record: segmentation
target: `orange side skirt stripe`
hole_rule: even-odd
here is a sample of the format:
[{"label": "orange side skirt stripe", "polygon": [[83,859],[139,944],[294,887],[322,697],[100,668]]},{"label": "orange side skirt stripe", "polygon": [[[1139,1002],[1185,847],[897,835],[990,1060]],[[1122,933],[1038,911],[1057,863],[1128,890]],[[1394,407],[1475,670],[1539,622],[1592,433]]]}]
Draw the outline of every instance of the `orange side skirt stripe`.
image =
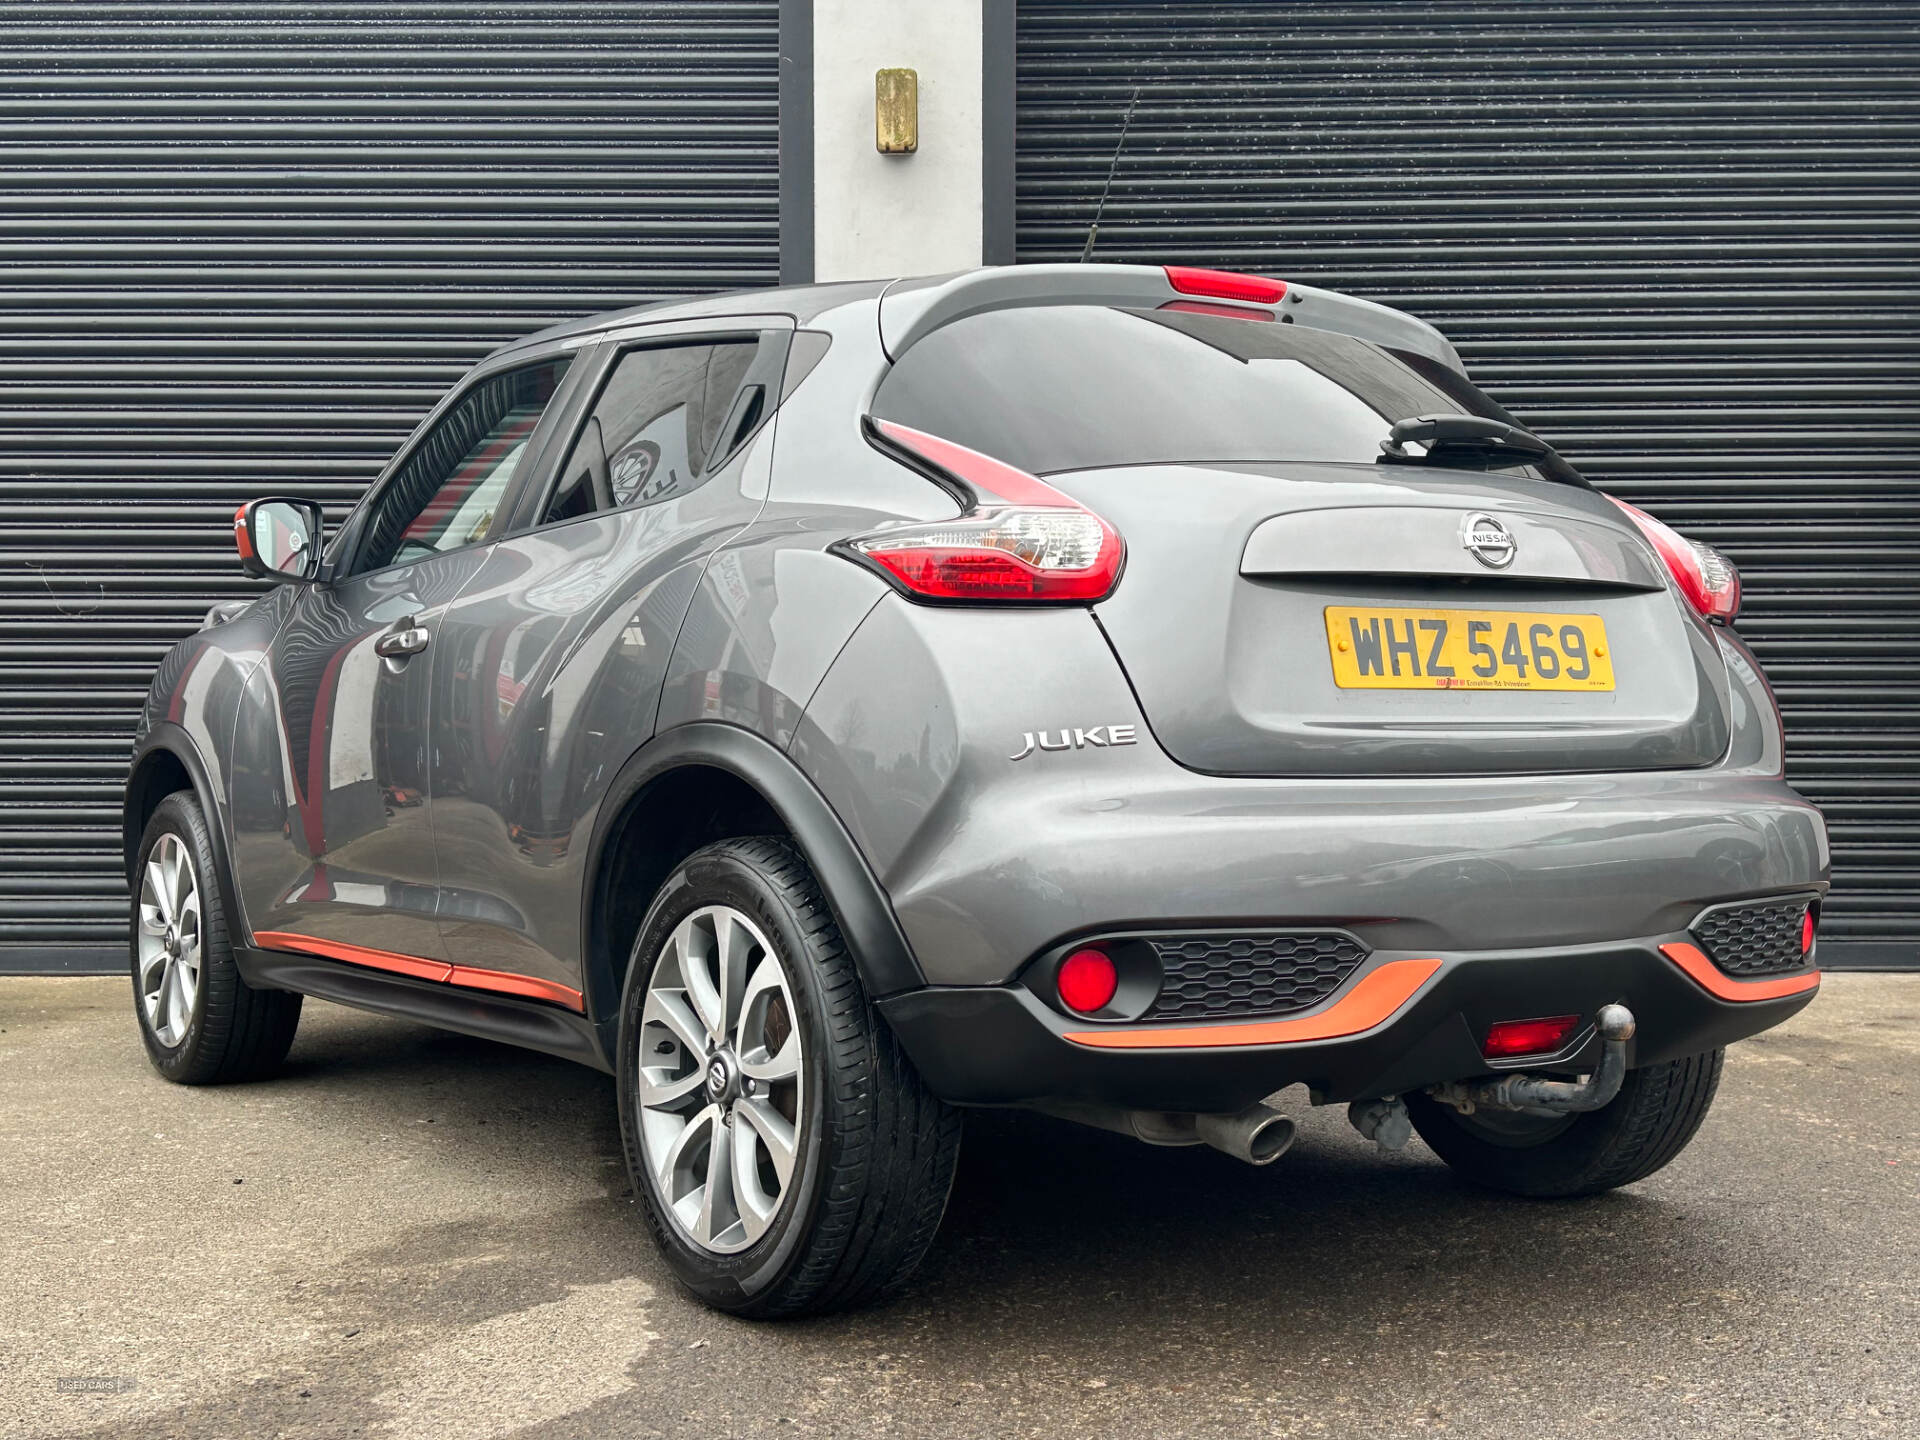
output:
[{"label": "orange side skirt stripe", "polygon": [[538,999],[584,1013],[583,995],[577,989],[529,976],[450,964],[291,932],[255,931],[254,942],[260,947],[304,953],[432,981]]},{"label": "orange side skirt stripe", "polygon": [[1259,1022],[1182,1027],[1106,1029],[1068,1033],[1064,1038],[1081,1045],[1105,1048],[1174,1048],[1264,1045],[1338,1038],[1369,1030],[1397,1013],[1442,965],[1439,959],[1407,959],[1386,962],[1367,974],[1348,993],[1322,1012],[1302,1017]]},{"label": "orange side skirt stripe", "polygon": [[267,931],[254,933],[254,943],[266,948],[295,951],[442,983],[450,977],[453,968],[448,964],[290,932]]},{"label": "orange side skirt stripe", "polygon": [[518,974],[455,965],[448,980],[451,984],[538,999],[584,1012],[583,996],[579,990],[558,983]]},{"label": "orange side skirt stripe", "polygon": [[1701,987],[1720,999],[1737,1002],[1774,999],[1801,993],[1817,988],[1822,978],[1817,970],[1778,979],[1756,980],[1737,980],[1722,973],[1701,950],[1689,943],[1676,942],[1660,946],[1661,951]]}]

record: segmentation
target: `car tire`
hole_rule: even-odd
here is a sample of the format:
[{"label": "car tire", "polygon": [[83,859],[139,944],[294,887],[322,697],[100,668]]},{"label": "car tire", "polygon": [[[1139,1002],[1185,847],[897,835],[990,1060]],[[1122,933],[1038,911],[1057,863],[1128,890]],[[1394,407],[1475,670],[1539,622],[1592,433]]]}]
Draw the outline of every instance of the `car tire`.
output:
[{"label": "car tire", "polygon": [[1692,1140],[1713,1101],[1723,1066],[1724,1050],[1715,1051],[1629,1071],[1616,1098],[1601,1110],[1551,1119],[1492,1113],[1465,1116],[1425,1095],[1406,1096],[1413,1123],[1427,1145],[1457,1172],[1478,1185],[1535,1199],[1591,1196],[1638,1181],[1668,1164]]},{"label": "car tire", "polygon": [[142,837],[133,874],[130,923],[130,967],[137,1021],[152,1065],[165,1079],[182,1084],[216,1084],[263,1078],[277,1069],[292,1043],[301,1013],[301,995],[249,987],[236,968],[208,824],[192,791],[170,793],[155,810]]},{"label": "car tire", "polygon": [[[803,857],[782,839],[750,838],[717,842],[691,855],[671,873],[653,900],[632,951],[620,1026],[618,1095],[627,1166],[655,1239],[679,1280],[707,1305],[750,1318],[776,1318],[873,1304],[904,1286],[941,1223],[962,1137],[959,1113],[928,1091],[868,999],[830,908]],[[721,958],[731,957],[730,995],[720,999]],[[725,1148],[716,1171],[715,1143]],[[778,1156],[789,1154],[783,1180]]]}]

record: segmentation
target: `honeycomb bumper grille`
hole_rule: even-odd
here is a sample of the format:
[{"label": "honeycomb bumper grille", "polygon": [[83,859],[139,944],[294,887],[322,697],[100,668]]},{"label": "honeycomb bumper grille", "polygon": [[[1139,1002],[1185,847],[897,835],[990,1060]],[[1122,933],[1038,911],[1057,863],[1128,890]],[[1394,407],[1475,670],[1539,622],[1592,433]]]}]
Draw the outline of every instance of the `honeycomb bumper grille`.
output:
[{"label": "honeycomb bumper grille", "polygon": [[1321,1003],[1339,988],[1369,954],[1366,947],[1349,935],[1334,931],[1151,937],[1148,941],[1165,971],[1160,993],[1143,1019],[1200,1019],[1277,1016],[1305,1010]]},{"label": "honeycomb bumper grille", "polygon": [[1702,949],[1720,970],[1733,977],[1769,976],[1803,969],[1809,960],[1801,945],[1802,923],[1810,901],[1804,898],[1727,906],[1711,910],[1695,921],[1691,929]]}]

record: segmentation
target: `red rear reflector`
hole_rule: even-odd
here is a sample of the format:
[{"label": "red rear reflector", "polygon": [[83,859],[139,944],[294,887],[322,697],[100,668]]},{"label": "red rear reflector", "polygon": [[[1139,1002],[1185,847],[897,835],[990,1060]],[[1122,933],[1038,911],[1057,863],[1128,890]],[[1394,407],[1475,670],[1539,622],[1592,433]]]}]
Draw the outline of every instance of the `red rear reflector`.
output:
[{"label": "red rear reflector", "polygon": [[1539,1019],[1499,1022],[1490,1027],[1483,1045],[1483,1055],[1490,1059],[1510,1058],[1518,1056],[1553,1053],[1562,1048],[1581,1019],[1577,1015]]},{"label": "red rear reflector", "polygon": [[1107,1006],[1117,991],[1117,970],[1112,959],[1099,949],[1088,948],[1073,952],[1062,961],[1056,973],[1055,984],[1060,999],[1070,1009],[1081,1014],[1092,1014]]},{"label": "red rear reflector", "polygon": [[1713,547],[1687,539],[1647,513],[1613,496],[1607,496],[1635,525],[1660,556],[1673,578],[1693,608],[1706,619],[1726,624],[1736,619],[1741,603],[1741,581],[1736,567]]},{"label": "red rear reflector", "polygon": [[1087,603],[1105,598],[1116,583],[1125,551],[1120,535],[1102,518],[1038,478],[970,448],[893,422],[869,422],[876,443],[970,498],[967,510],[950,520],[901,523],[846,541],[836,549],[873,567],[913,596],[947,601]]},{"label": "red rear reflector", "polygon": [[1287,282],[1265,277],[1186,266],[1164,266],[1169,285],[1180,293],[1218,299],[1236,300],[1257,304],[1272,304],[1281,300],[1287,292]]},{"label": "red rear reflector", "polygon": [[1811,906],[1803,916],[1801,931],[1801,943],[1803,954],[1810,952],[1814,945],[1816,930],[1816,924]]}]

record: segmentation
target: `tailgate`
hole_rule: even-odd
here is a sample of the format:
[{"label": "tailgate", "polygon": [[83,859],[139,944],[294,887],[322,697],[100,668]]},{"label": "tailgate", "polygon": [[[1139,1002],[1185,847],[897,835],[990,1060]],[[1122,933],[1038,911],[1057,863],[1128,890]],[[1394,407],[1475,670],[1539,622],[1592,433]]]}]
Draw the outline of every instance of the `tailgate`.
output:
[{"label": "tailgate", "polygon": [[1454,775],[1639,770],[1712,765],[1729,743],[1727,676],[1710,632],[1669,588],[1657,558],[1601,496],[1530,478],[1424,468],[1417,474],[1349,464],[1213,466],[1151,465],[1053,475],[1049,481],[1102,514],[1126,537],[1127,569],[1113,596],[1095,609],[1158,741],[1180,763],[1205,772],[1242,775]]}]

